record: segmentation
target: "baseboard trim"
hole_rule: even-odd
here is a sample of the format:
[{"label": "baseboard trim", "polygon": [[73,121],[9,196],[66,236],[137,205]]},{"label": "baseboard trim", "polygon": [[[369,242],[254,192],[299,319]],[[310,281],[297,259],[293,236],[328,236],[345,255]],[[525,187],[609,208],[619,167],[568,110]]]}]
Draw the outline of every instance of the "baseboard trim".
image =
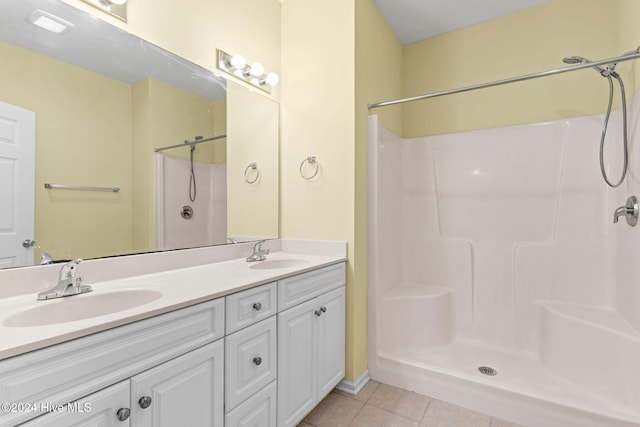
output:
[{"label": "baseboard trim", "polygon": [[368,369],[366,369],[359,378],[354,381],[342,380],[336,387],[336,389],[345,393],[353,395],[357,395],[364,387],[371,378]]}]

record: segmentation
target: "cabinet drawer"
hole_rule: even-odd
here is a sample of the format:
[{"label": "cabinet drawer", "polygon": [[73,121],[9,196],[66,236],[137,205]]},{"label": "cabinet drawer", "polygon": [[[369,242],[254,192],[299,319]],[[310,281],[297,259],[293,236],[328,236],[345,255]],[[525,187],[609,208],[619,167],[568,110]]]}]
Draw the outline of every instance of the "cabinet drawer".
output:
[{"label": "cabinet drawer", "polygon": [[130,418],[122,422],[117,419],[116,415],[121,408],[130,408],[130,398],[129,381],[126,380],[64,406],[21,425],[21,427],[58,427],[81,426],[128,427],[130,424]]},{"label": "cabinet drawer", "polygon": [[346,275],[345,263],[340,263],[284,279],[278,282],[278,310],[279,312],[311,299],[332,289],[345,285]]},{"label": "cabinet drawer", "polygon": [[[0,361],[0,402],[66,403],[90,394],[222,337],[224,333],[224,298],[214,300],[119,327]],[[0,426],[11,426],[34,417],[35,413],[0,413]]]},{"label": "cabinet drawer", "polygon": [[225,427],[275,427],[277,418],[276,410],[277,382],[275,381],[251,397],[231,412],[225,416]]},{"label": "cabinet drawer", "polygon": [[225,337],[225,411],[229,412],[242,402],[262,388],[276,379],[277,374],[276,345],[276,317],[274,316],[258,323]]},{"label": "cabinet drawer", "polygon": [[275,282],[226,296],[226,335],[231,333],[274,315],[277,311],[277,284]]}]

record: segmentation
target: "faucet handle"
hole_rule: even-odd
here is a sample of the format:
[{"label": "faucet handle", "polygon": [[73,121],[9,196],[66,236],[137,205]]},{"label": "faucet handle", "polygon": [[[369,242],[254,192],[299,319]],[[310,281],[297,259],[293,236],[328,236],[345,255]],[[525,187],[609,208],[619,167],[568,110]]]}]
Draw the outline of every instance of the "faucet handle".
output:
[{"label": "faucet handle", "polygon": [[76,278],[76,272],[78,264],[83,261],[81,259],[77,259],[64,264],[60,272],[60,281],[67,279],[72,279]]}]

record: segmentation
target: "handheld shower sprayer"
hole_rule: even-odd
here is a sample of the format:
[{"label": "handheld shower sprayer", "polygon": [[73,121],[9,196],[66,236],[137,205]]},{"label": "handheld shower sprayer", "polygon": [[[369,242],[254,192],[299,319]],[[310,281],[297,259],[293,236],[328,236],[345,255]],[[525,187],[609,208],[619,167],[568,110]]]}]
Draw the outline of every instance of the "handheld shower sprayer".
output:
[{"label": "handheld shower sprayer", "polygon": [[[580,56],[568,56],[570,57],[566,57],[561,60],[565,63],[570,65],[583,64],[591,63],[592,61]],[[595,65],[592,68],[598,72],[600,74],[604,76],[606,72],[606,70],[599,66]]]},{"label": "handheld shower sprayer", "polygon": [[[627,124],[626,98],[624,85],[621,77],[614,70],[617,64],[616,62],[608,63],[605,69],[595,64],[591,67],[595,70],[602,76],[608,79],[609,89],[609,98],[607,110],[605,116],[601,135],[600,150],[599,156],[601,173],[603,178],[607,185],[614,188],[620,186],[625,178],[628,166],[628,147]],[[613,78],[617,79],[621,93],[621,101],[623,113],[623,166],[620,178],[615,184],[609,180],[604,163],[604,146],[608,123],[611,112],[614,91],[613,82]],[[587,64],[593,62],[581,56],[570,56],[563,58],[563,62],[567,64]],[[624,56],[640,52],[640,46],[636,50],[625,53]]]}]

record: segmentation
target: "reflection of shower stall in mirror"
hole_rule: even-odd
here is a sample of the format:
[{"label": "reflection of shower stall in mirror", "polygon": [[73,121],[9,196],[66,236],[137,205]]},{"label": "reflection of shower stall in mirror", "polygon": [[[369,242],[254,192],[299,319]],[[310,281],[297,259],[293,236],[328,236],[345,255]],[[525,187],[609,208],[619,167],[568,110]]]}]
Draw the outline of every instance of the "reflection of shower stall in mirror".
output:
[{"label": "reflection of shower stall in mirror", "polygon": [[[215,164],[196,162],[156,154],[156,249],[161,250],[206,246],[225,243],[227,238],[226,164]],[[190,198],[190,178],[193,171],[197,184],[197,196],[193,202]]]}]

